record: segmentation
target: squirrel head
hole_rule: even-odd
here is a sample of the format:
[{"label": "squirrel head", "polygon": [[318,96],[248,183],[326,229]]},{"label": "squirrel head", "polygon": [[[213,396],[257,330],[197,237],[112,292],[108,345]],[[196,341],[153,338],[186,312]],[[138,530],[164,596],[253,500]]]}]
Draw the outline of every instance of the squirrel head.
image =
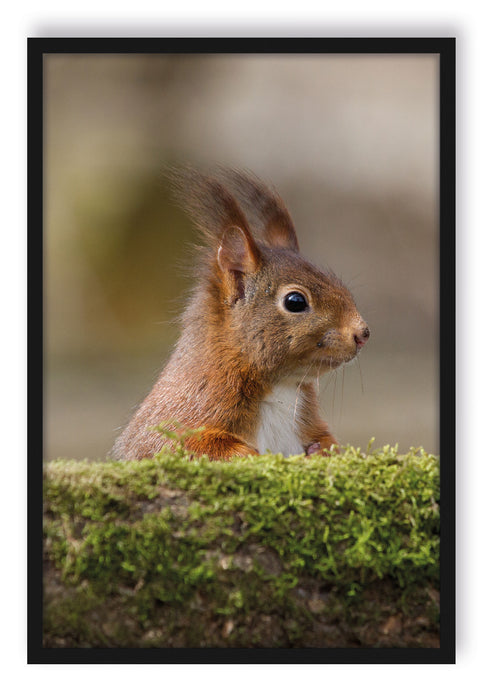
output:
[{"label": "squirrel head", "polygon": [[335,274],[321,270],[301,256],[293,222],[280,196],[250,173],[222,169],[219,178],[205,177],[192,169],[174,173],[175,186],[185,207],[206,238],[205,271],[199,284],[198,302],[205,308],[195,310],[203,313],[212,335],[225,350],[235,349],[244,364],[275,379],[290,375],[308,379],[351,360],[356,356],[370,335],[369,328],[358,312],[351,293]]}]

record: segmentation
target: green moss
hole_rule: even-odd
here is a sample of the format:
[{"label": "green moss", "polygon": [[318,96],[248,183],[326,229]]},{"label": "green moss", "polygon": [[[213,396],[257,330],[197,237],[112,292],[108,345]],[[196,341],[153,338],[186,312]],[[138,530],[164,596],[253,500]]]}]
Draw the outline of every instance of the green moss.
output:
[{"label": "green moss", "polygon": [[[78,606],[86,611],[84,600],[115,602],[123,615],[132,620],[132,635],[137,634],[136,619],[145,644],[171,645],[174,639],[186,644],[204,644],[212,634],[213,643],[245,644],[263,640],[268,624],[273,644],[296,644],[314,624],[315,613],[328,619],[348,619],[367,610],[365,595],[373,586],[392,586],[400,610],[413,609],[420,597],[430,614],[425,591],[438,588],[439,564],[439,460],[420,449],[402,455],[389,446],[364,455],[350,447],[338,455],[284,458],[280,455],[265,455],[223,463],[165,452],[153,460],[125,463],[52,461],[45,466],[45,550],[53,573],[66,589],[78,590]],[[62,613],[55,597],[48,595],[46,631],[50,640],[72,629],[74,644],[96,640]],[[184,615],[203,620],[202,629],[192,629],[185,635]],[[161,628],[146,638],[150,623],[161,615]]]}]

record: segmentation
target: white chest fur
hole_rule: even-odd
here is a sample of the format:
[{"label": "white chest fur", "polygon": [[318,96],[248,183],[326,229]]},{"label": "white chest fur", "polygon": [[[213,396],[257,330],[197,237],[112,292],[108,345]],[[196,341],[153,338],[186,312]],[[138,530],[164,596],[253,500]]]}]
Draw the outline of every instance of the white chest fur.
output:
[{"label": "white chest fur", "polygon": [[281,453],[285,456],[304,453],[304,449],[297,435],[297,413],[300,408],[302,401],[298,382],[293,379],[288,379],[275,386],[270,394],[261,402],[260,413],[260,423],[257,436],[258,450],[263,453],[269,450],[273,453]]}]

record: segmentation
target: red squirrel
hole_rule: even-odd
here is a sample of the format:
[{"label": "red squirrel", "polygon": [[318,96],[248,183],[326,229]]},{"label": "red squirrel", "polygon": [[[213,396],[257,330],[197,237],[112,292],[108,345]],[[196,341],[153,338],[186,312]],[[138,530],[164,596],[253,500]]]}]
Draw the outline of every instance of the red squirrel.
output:
[{"label": "red squirrel", "polygon": [[369,327],[357,311],[351,292],[332,272],[323,272],[301,256],[293,222],[280,196],[249,172],[223,169],[215,178],[188,168],[174,174],[174,186],[186,210],[203,234],[204,244],[199,267],[195,271],[197,283],[182,319],[182,333],[170,358],[154,386],[115,443],[111,456],[120,460],[148,458],[160,452],[168,441],[154,426],[200,428],[185,439],[185,449],[216,461],[271,451],[287,455],[320,452],[338,443],[319,413],[316,378],[355,358],[370,336]]}]

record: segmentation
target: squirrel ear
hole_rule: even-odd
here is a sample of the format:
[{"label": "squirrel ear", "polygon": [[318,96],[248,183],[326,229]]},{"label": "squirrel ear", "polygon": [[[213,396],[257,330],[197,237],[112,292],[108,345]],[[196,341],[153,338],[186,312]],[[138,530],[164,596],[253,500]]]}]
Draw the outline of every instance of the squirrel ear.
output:
[{"label": "squirrel ear", "polygon": [[223,234],[217,254],[217,259],[221,270],[225,272],[236,272],[245,273],[254,272],[259,266],[261,259],[261,254],[252,236],[246,231],[236,226],[232,226]]},{"label": "squirrel ear", "polygon": [[234,303],[240,299],[244,298],[244,274],[254,272],[259,268],[261,261],[261,253],[250,233],[236,226],[231,226],[223,235],[217,253],[217,259],[220,269],[224,274],[224,278],[226,282],[231,303]]},{"label": "squirrel ear", "polygon": [[290,249],[298,253],[299,247],[293,221],[280,195],[272,188],[265,184],[250,172],[226,168],[221,171],[228,187],[232,188],[237,199],[254,224],[256,230],[265,240],[270,247]]},{"label": "squirrel ear", "polygon": [[268,223],[264,231],[265,238],[269,246],[277,248],[287,248],[299,253],[299,247],[297,237],[295,231],[291,222],[289,223],[275,219]]}]

